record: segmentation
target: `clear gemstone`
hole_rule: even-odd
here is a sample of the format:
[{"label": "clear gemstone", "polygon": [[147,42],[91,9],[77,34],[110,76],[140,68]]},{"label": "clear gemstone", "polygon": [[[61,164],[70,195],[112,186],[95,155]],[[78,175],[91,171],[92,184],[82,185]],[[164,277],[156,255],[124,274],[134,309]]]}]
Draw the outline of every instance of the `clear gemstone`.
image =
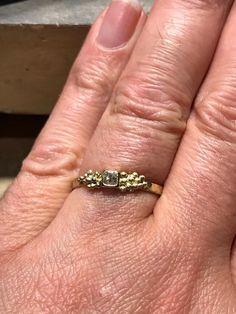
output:
[{"label": "clear gemstone", "polygon": [[107,187],[117,187],[119,183],[119,175],[117,171],[115,171],[107,170],[103,172],[103,185]]}]

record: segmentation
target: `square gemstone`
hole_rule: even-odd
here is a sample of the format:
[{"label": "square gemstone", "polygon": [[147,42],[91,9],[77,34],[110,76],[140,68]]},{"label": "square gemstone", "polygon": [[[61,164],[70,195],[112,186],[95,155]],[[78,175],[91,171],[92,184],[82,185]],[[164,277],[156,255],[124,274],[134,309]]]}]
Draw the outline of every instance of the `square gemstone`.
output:
[{"label": "square gemstone", "polygon": [[119,173],[116,171],[107,170],[103,172],[103,185],[106,187],[117,187],[119,183]]}]

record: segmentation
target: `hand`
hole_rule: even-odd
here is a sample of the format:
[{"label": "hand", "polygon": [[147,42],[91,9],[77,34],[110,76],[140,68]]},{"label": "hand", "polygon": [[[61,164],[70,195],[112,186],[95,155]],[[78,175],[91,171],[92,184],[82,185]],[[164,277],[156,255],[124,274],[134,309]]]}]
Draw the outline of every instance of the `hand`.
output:
[{"label": "hand", "polygon": [[[0,202],[0,313],[207,313],[236,313],[236,260],[234,242],[236,231],[236,161],[236,71],[236,6],[230,0],[160,0],[156,2],[148,19],[136,1],[114,1],[108,10],[104,11],[92,28],[84,46],[73,67],[66,85],[56,107],[29,155],[24,162],[20,173]],[[146,192],[126,193],[102,189],[92,191],[82,187],[71,192],[72,180],[89,170],[114,169],[139,172],[154,182],[165,185],[161,198]]]}]

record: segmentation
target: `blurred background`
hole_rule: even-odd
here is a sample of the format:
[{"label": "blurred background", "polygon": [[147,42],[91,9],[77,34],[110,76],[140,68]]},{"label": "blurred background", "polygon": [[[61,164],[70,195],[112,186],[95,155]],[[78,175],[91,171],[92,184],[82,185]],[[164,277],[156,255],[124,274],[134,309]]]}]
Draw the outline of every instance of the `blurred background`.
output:
[{"label": "blurred background", "polygon": [[[41,129],[57,100],[70,68],[83,43],[90,26],[98,15],[110,1],[108,0],[27,0],[23,1],[5,0],[0,0],[0,123],[0,197],[20,169],[22,161],[28,153],[37,135]],[[146,11],[150,9],[153,0],[142,1]]]}]

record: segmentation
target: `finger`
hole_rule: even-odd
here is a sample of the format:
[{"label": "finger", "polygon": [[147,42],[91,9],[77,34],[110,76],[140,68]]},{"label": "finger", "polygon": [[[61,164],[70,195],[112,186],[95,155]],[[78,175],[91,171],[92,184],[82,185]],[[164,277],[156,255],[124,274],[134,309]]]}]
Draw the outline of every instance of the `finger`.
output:
[{"label": "finger", "polygon": [[211,68],[197,99],[182,143],[169,178],[164,195],[157,208],[156,214],[160,221],[168,221],[168,217],[172,217],[178,227],[186,231],[179,234],[186,234],[188,229],[188,238],[197,236],[199,244],[199,236],[204,243],[222,246],[222,242],[227,243],[229,250],[236,230],[235,212],[236,196],[236,107],[236,78],[235,74],[236,54],[236,44],[234,40],[236,33],[236,5],[234,5],[226,25]]},{"label": "finger", "polygon": [[[8,229],[15,237],[15,242],[24,242],[38,233],[52,220],[63,203],[66,197],[71,190],[71,182],[78,172],[86,147],[109,100],[113,87],[116,82],[128,59],[145,21],[146,17],[140,5],[134,0],[129,2],[125,1],[113,1],[110,7],[99,18],[93,27],[82,50],[73,67],[63,92],[50,118],[35,144],[31,152],[24,162],[21,172],[12,186],[5,196],[1,206],[0,219],[2,223],[0,237],[8,233]],[[10,240],[8,235],[7,242],[9,246]]]},{"label": "finger", "polygon": [[[105,169],[115,169],[123,171],[135,171],[144,175],[153,182],[163,183],[169,171],[183,132],[192,102],[209,65],[217,43],[227,13],[230,7],[230,1],[172,1],[161,0],[156,3],[140,37],[132,56],[115,89],[109,105],[91,141],[81,169],[82,174],[89,169],[101,171]],[[156,198],[149,194],[138,193],[140,194],[125,196],[117,199],[118,209],[110,200],[101,195],[100,204],[96,196],[96,208],[100,215],[118,215],[122,219],[130,217],[131,212],[144,218],[153,211]],[[78,197],[83,198],[83,204],[92,203],[91,194],[83,190],[76,190],[70,197],[69,203],[78,204]],[[89,208],[81,209],[81,215],[86,214]],[[206,40],[206,34],[210,34],[210,40]]]}]

